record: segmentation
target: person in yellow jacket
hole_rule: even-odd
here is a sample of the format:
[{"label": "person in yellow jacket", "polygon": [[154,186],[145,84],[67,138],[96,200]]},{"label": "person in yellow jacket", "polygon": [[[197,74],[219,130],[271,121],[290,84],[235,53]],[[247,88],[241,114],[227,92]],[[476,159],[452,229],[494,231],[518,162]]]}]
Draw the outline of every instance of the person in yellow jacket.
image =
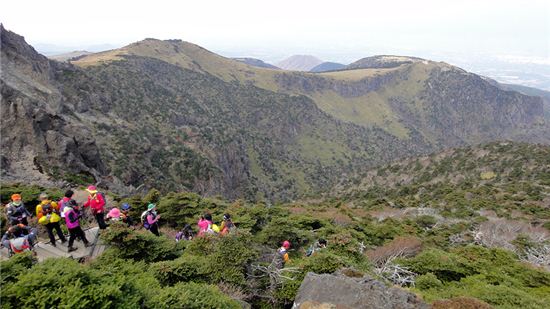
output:
[{"label": "person in yellow jacket", "polygon": [[38,218],[38,222],[46,227],[50,241],[51,245],[55,247],[56,245],[56,240],[53,231],[55,229],[59,238],[62,243],[66,242],[66,238],[61,229],[60,224],[61,217],[60,217],[58,204],[54,201],[51,201],[46,193],[41,193],[39,197],[41,202],[37,205],[36,209],[36,213]]},{"label": "person in yellow jacket", "polygon": [[50,200],[48,194],[46,193],[41,193],[39,196],[40,203],[36,206],[36,214],[38,219],[42,218],[44,216],[43,211],[43,207],[46,205],[50,205],[53,209],[59,213],[59,207],[57,202]]}]

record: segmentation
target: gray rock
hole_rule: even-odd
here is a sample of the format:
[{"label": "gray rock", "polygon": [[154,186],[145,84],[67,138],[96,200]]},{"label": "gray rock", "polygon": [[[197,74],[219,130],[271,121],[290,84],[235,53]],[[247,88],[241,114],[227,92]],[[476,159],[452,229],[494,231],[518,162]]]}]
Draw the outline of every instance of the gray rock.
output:
[{"label": "gray rock", "polygon": [[419,299],[416,295],[399,288],[392,287],[388,287],[383,283],[368,276],[360,278],[352,278],[344,275],[308,273],[302,283],[295,299],[293,308],[297,309],[330,308],[363,308],[367,309],[392,308],[406,309],[411,308],[431,308],[428,304]]}]

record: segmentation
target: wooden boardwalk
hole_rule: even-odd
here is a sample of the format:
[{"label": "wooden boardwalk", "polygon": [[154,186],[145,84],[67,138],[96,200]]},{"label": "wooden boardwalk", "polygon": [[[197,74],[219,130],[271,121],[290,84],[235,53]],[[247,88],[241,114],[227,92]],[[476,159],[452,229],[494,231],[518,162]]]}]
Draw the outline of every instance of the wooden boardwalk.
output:
[{"label": "wooden boardwalk", "polygon": [[[84,230],[87,240],[93,245],[87,248],[85,247],[83,242],[76,240],[73,246],[78,249],[70,253],[67,252],[68,248],[68,241],[62,244],[58,239],[56,243],[56,247],[52,246],[49,241],[45,242],[40,241],[34,245],[33,250],[35,252],[36,256],[40,262],[50,258],[56,258],[61,257],[72,258],[77,260],[81,260],[89,258],[94,258],[101,254],[105,249],[106,247],[99,238],[99,227],[92,227]],[[4,260],[9,258],[9,253],[7,248],[2,248],[0,251],[0,260]]]}]

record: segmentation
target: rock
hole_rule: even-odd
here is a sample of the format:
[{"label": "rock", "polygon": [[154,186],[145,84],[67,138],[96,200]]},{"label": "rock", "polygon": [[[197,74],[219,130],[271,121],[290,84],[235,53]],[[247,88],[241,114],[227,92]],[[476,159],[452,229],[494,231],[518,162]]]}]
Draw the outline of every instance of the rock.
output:
[{"label": "rock", "polygon": [[342,275],[308,273],[302,283],[295,299],[293,308],[298,309],[304,309],[345,308],[398,308],[402,309],[411,308],[431,308],[428,304],[419,299],[416,295],[399,288],[385,286],[383,283],[368,276],[360,278],[353,278]]}]

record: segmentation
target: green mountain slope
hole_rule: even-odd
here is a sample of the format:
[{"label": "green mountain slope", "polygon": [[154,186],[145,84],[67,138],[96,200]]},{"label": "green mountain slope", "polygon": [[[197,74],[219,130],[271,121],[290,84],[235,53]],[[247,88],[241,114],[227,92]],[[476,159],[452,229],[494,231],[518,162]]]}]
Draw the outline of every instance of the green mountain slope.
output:
[{"label": "green mountain slope", "polygon": [[500,142],[479,146],[451,149],[425,156],[403,160],[357,175],[342,183],[332,191],[344,199],[361,203],[367,199],[371,207],[382,209],[390,207],[403,209],[409,207],[423,207],[437,209],[443,216],[469,218],[479,217],[479,210],[490,210],[500,217],[508,218],[518,217],[537,222],[550,220],[550,146],[524,143]]},{"label": "green mountain slope", "polygon": [[209,195],[221,194],[230,198],[267,198],[271,200],[285,200],[326,191],[349,173],[381,164],[395,159],[451,146],[504,139],[548,142],[547,126],[542,117],[544,108],[540,99],[502,90],[492,86],[474,75],[448,65],[416,59],[381,68],[361,67],[356,69],[316,74],[259,68],[217,55],[193,44],[177,40],[164,41],[148,39],[118,49],[85,56],[69,64],[52,61],[40,55],[19,36],[2,29],[2,112],[7,120],[2,122],[2,158],[4,179],[47,183],[53,181],[87,182],[96,181],[121,191],[139,187],[158,187],[167,190],[190,190]]}]

